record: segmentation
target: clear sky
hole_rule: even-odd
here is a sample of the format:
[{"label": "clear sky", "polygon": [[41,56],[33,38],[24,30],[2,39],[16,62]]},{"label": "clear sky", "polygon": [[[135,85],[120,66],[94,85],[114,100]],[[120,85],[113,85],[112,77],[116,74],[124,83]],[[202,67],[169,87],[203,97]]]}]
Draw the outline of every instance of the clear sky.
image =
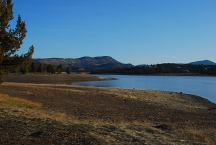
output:
[{"label": "clear sky", "polygon": [[209,59],[216,62],[216,0],[14,0],[14,9],[15,15],[20,14],[26,22],[28,30],[27,37],[23,46],[24,50],[33,43],[36,47],[35,58],[56,57],[60,57],[73,58],[85,56],[111,56],[122,62],[137,64],[151,64],[169,62],[188,62],[196,60]]}]

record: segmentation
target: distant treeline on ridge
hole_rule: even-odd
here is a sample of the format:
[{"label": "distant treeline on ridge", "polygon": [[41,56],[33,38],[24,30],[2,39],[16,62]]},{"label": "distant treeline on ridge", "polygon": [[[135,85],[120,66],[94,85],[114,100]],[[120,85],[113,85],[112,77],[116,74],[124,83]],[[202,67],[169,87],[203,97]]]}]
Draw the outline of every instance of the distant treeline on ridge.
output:
[{"label": "distant treeline on ridge", "polygon": [[110,70],[105,70],[95,71],[92,73],[103,74],[119,74],[138,75],[176,75],[174,74],[179,75],[216,75],[216,65],[203,65],[185,64],[177,64],[168,63],[164,64],[148,65],[136,66],[128,68],[122,68]]},{"label": "distant treeline on ridge", "polygon": [[67,67],[63,65],[59,64],[58,65],[48,64],[33,61],[29,64],[24,64],[13,70],[11,70],[11,72],[15,72],[28,73],[28,72],[33,73],[51,73],[51,74],[64,72],[70,74],[68,73],[75,72],[89,72],[95,74],[115,74],[136,75],[216,75],[216,65],[204,65],[184,64],[173,64],[169,63],[165,64],[147,65],[124,67],[112,69],[97,69],[91,68],[91,70],[85,69],[76,68],[68,66]]}]

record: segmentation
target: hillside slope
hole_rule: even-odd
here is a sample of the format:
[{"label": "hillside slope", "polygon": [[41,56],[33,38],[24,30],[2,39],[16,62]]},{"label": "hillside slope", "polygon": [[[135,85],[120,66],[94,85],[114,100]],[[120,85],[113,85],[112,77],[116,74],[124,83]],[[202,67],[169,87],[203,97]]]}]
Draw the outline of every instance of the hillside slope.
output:
[{"label": "hillside slope", "polygon": [[201,60],[203,61],[198,61],[192,62],[189,64],[198,65],[216,65],[216,63],[212,61],[208,60]]},{"label": "hillside slope", "polygon": [[88,71],[97,70],[115,69],[118,68],[125,68],[132,67],[132,65],[130,64],[126,64],[120,63],[120,62],[116,60],[111,57],[107,56],[104,56],[100,57],[83,57],[74,59],[72,58],[53,58],[35,59],[32,61],[37,62],[38,62],[46,64],[57,65],[61,65],[64,67],[69,67],[73,69],[84,70]]}]

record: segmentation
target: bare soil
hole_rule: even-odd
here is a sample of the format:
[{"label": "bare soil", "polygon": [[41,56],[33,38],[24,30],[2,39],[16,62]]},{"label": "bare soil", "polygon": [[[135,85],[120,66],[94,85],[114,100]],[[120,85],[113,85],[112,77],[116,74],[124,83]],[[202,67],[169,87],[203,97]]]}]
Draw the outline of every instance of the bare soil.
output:
[{"label": "bare soil", "polygon": [[161,144],[207,144],[212,145],[216,144],[216,105],[203,98],[195,96],[177,93],[143,90],[115,89],[109,88],[84,87],[78,86],[50,84],[20,83],[14,83],[3,83],[0,87],[0,144],[87,144],[150,144],[154,145]]},{"label": "bare soil", "polygon": [[10,73],[12,74],[8,74],[3,77],[3,81],[5,82],[9,82],[26,83],[44,84],[70,84],[76,82],[89,81],[91,81],[98,80],[96,81],[105,80],[108,78],[100,78],[93,75],[91,75],[87,73],[74,73],[68,74],[64,73],[60,74],[36,73],[20,74]]}]

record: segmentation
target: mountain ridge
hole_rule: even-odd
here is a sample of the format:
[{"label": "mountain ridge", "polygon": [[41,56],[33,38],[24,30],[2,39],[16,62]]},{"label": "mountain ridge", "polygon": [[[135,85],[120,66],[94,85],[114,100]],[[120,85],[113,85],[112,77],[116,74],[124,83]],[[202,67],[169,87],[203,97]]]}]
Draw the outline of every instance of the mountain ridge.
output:
[{"label": "mountain ridge", "polygon": [[34,62],[37,62],[45,64],[57,65],[61,65],[64,67],[69,67],[74,69],[90,71],[94,70],[109,69],[124,68],[133,67],[133,65],[131,64],[125,64],[120,62],[113,58],[109,56],[101,56],[95,57],[83,56],[85,57],[75,58],[41,58],[33,59]]},{"label": "mountain ridge", "polygon": [[[101,70],[106,71],[118,69],[134,69],[142,67],[144,68],[151,67],[151,65],[135,65],[122,63],[113,58],[109,56],[99,56],[95,57],[83,56],[85,57],[75,58],[37,58],[33,59],[33,62],[45,64],[49,65],[59,66],[57,65],[62,65],[63,68],[70,68],[71,70],[78,71],[83,71],[96,72]],[[216,65],[213,61],[207,60],[202,60],[200,61],[196,61],[189,63],[176,64],[174,63],[162,64],[159,66],[165,66],[169,67],[175,65],[181,66],[182,65],[201,65],[212,66]]]},{"label": "mountain ridge", "polygon": [[216,65],[216,63],[212,61],[208,60],[201,60],[199,61],[195,61],[190,63],[190,64],[199,65]]}]

